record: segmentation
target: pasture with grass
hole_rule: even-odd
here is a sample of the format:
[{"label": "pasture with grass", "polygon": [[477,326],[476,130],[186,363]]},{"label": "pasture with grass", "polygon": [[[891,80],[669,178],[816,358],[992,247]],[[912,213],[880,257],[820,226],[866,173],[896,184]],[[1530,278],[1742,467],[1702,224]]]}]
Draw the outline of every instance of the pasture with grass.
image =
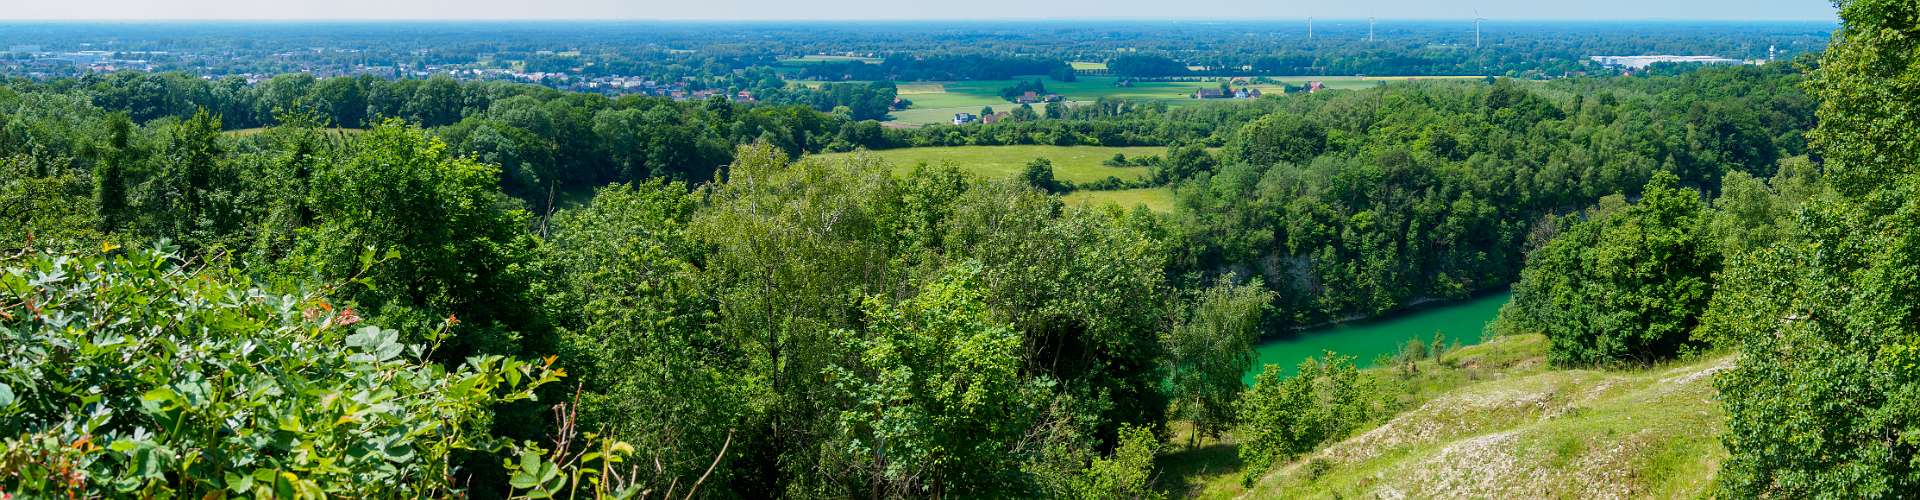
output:
[{"label": "pasture with grass", "polygon": [[1156,147],[1035,146],[1018,145],[1014,146],[969,146],[910,148],[813,155],[827,160],[838,160],[854,155],[869,155],[889,162],[898,175],[910,174],[918,165],[940,166],[951,165],[969,174],[990,178],[1012,177],[1023,172],[1029,162],[1042,158],[1052,161],[1055,179],[1082,184],[1114,177],[1129,181],[1145,178],[1149,168],[1136,166],[1116,167],[1102,164],[1116,154],[1123,154],[1129,158],[1163,155],[1167,148]]},{"label": "pasture with grass", "polygon": [[1175,202],[1172,189],[1163,187],[1116,190],[1078,190],[1062,196],[1062,200],[1071,205],[1080,206],[1097,206],[1112,205],[1124,208],[1143,206],[1156,212],[1167,213],[1172,212]]}]

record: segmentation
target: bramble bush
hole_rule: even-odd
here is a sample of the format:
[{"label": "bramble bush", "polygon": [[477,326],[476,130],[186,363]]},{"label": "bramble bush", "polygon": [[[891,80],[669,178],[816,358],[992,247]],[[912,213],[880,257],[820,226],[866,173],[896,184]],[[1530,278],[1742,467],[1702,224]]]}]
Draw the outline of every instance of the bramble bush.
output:
[{"label": "bramble bush", "polygon": [[[494,405],[534,398],[534,389],[565,376],[550,364],[478,355],[451,369],[429,361],[434,346],[401,344],[399,332],[361,324],[352,308],[336,308],[324,299],[325,288],[298,295],[278,295],[255,287],[244,275],[213,262],[186,262],[164,243],[150,250],[69,255],[26,254],[0,259],[0,491],[25,496],[216,498],[231,494],[280,498],[440,496],[454,492],[462,477],[448,459],[457,450],[502,450],[507,443],[486,433]],[[429,338],[442,338],[458,321],[450,316]]]}]

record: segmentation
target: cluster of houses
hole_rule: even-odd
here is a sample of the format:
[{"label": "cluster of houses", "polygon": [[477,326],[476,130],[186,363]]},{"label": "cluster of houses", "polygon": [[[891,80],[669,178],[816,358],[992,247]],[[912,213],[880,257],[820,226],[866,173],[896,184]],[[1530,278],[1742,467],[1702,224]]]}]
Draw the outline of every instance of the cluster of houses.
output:
[{"label": "cluster of houses", "polygon": [[38,75],[49,72],[64,74],[73,71],[112,72],[121,70],[154,71],[155,65],[146,58],[152,56],[167,56],[168,52],[140,52],[88,50],[54,52],[45,50],[39,45],[13,45],[0,52],[3,56],[5,69]]},{"label": "cluster of houses", "polygon": [[[1237,89],[1202,88],[1196,90],[1189,96],[1193,99],[1257,99],[1263,96],[1263,92],[1259,88],[1245,86]],[[1306,93],[1315,93],[1327,89],[1323,81],[1309,81],[1304,86]]]},{"label": "cluster of houses", "polygon": [[1205,88],[1196,90],[1191,97],[1195,99],[1256,99],[1262,96],[1262,91],[1256,88],[1244,87],[1239,89],[1230,91],[1216,88]]},{"label": "cluster of houses", "polygon": [[993,124],[1006,119],[1011,115],[1007,112],[997,112],[992,114],[983,116],[977,116],[971,113],[958,113],[953,117],[952,125],[965,125],[974,123],[987,124]]},{"label": "cluster of houses", "polygon": [[1012,101],[1018,104],[1029,104],[1059,102],[1065,100],[1063,95],[1051,93],[1042,95],[1035,91],[1027,91],[1020,95],[1015,97]]},{"label": "cluster of houses", "polygon": [[[620,75],[591,77],[563,72],[531,72],[500,68],[476,68],[459,65],[401,65],[377,65],[359,64],[328,66],[299,64],[297,70],[319,77],[371,75],[382,78],[425,78],[444,75],[459,80],[505,80],[537,84],[565,90],[614,94],[639,94],[683,100],[705,100],[719,94],[736,103],[758,102],[750,91],[731,92],[711,89],[694,89],[691,79],[661,81],[649,77]],[[94,50],[61,51],[47,50],[40,46],[20,44],[0,47],[0,71],[36,77],[72,75],[89,72],[110,72],[128,70],[152,72],[165,69],[150,59],[160,59],[170,62],[171,66],[217,64],[205,60],[219,56],[154,52]],[[249,83],[258,83],[270,79],[275,73],[247,73],[224,74],[242,78]],[[272,57],[292,62],[308,55],[305,51],[276,53]],[[359,52],[352,49],[316,49],[312,52]],[[214,75],[202,75],[206,79],[220,78]]]}]

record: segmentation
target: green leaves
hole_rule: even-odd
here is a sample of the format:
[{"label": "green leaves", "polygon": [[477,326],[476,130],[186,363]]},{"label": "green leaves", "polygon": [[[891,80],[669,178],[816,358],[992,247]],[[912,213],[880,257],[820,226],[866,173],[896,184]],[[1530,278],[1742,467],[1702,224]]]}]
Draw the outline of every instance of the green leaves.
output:
[{"label": "green leaves", "polygon": [[346,347],[362,351],[349,357],[350,361],[367,363],[386,362],[395,358],[405,351],[406,346],[398,342],[398,331],[384,329],[374,326],[368,326],[359,329],[345,339]]},{"label": "green leaves", "polygon": [[[64,496],[66,491],[35,489],[67,484],[68,473],[86,476],[81,493],[92,496],[143,496],[155,491],[200,492],[223,489],[241,495],[283,498],[441,496],[453,487],[447,472],[455,450],[492,450],[499,442],[474,431],[491,417],[489,409],[503,402],[533,398],[533,389],[559,379],[559,370],[500,357],[478,357],[470,364],[450,368],[401,356],[410,348],[396,330],[366,326],[342,337],[332,331],[349,312],[317,307],[317,298],[267,294],[226,273],[185,269],[169,255],[137,250],[112,257],[31,255],[0,262],[0,304],[36,304],[41,313],[29,316],[0,315],[0,327],[14,340],[0,344],[0,431],[0,457],[44,457],[33,459],[0,458],[0,471],[10,492],[31,497]],[[28,276],[66,276],[37,286],[8,286]],[[19,381],[33,381],[33,391],[14,392]]]},{"label": "green leaves", "polygon": [[1254,357],[1254,346],[1260,334],[1261,323],[1276,296],[1257,282],[1237,286],[1226,276],[1214,285],[1198,293],[1196,302],[1175,327],[1161,339],[1166,346],[1171,394],[1177,413],[1196,424],[1198,434],[1213,437],[1230,428],[1236,416],[1236,402],[1245,388],[1242,379]]},{"label": "green leaves", "polygon": [[1294,377],[1281,379],[1278,365],[1267,365],[1243,398],[1240,416],[1242,427],[1238,435],[1243,441],[1239,454],[1250,466],[1245,468],[1248,482],[1269,470],[1271,465],[1312,450],[1322,443],[1343,438],[1353,430],[1362,427],[1380,415],[1374,410],[1377,396],[1371,378],[1361,375],[1350,357],[1326,352],[1322,359],[1309,358],[1301,363]]},{"label": "green leaves", "polygon": [[566,478],[561,472],[558,466],[546,460],[537,450],[529,449],[520,452],[518,469],[514,471],[510,480],[510,485],[517,490],[521,490],[524,497],[535,499],[552,498],[562,491],[566,483]]},{"label": "green leaves", "polygon": [[956,494],[986,496],[1016,494],[990,478],[1018,471],[1019,442],[1038,413],[1038,389],[1020,374],[1020,334],[991,318],[975,283],[981,270],[976,263],[949,269],[939,280],[928,284],[919,296],[896,306],[877,296],[863,301],[869,326],[865,332],[837,331],[835,337],[858,361],[837,364],[827,369],[839,396],[849,403],[839,414],[836,442],[845,444],[834,453],[847,455],[841,461],[856,464],[898,488],[920,483],[939,484]]},{"label": "green leaves", "polygon": [[1716,381],[1729,420],[1723,441],[1730,454],[1717,478],[1728,497],[1900,498],[1920,490],[1920,373],[1914,366],[1920,331],[1920,231],[1920,171],[1913,160],[1920,151],[1920,124],[1913,111],[1920,102],[1920,55],[1913,50],[1914,4],[1906,1],[1860,0],[1836,2],[1845,25],[1822,59],[1809,87],[1820,99],[1818,128],[1810,135],[1823,162],[1821,172],[1838,195],[1818,196],[1797,211],[1777,240],[1734,257],[1722,278],[1703,330],[1716,340],[1737,343],[1744,356]]},{"label": "green leaves", "polygon": [[1551,341],[1549,356],[1556,365],[1586,365],[1619,362],[1648,363],[1675,355],[1693,345],[1693,331],[1706,307],[1723,260],[1719,241],[1711,236],[1712,215],[1693,189],[1677,187],[1674,175],[1662,172],[1649,183],[1640,202],[1621,209],[1597,209],[1532,255],[1515,290],[1516,317],[1519,329],[1543,331]]}]

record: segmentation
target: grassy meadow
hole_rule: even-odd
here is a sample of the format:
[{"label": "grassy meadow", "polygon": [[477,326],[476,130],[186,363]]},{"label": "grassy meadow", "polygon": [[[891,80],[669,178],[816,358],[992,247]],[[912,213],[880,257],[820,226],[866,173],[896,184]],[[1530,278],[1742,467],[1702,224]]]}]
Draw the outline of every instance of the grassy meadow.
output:
[{"label": "grassy meadow", "polygon": [[1171,212],[1175,203],[1172,189],[1164,187],[1104,191],[1078,190],[1063,196],[1062,200],[1068,204],[1078,206],[1090,206],[1115,205],[1124,208],[1143,206],[1157,212]]},{"label": "grassy meadow", "polygon": [[[1157,147],[1021,146],[972,146],[913,148],[813,155],[828,160],[841,159],[857,155],[866,155],[879,158],[889,163],[897,176],[910,175],[917,166],[923,164],[937,166],[950,164],[972,175],[999,178],[1015,176],[1023,172],[1028,162],[1036,158],[1045,158],[1052,161],[1056,178],[1077,183],[1095,182],[1111,176],[1127,180],[1137,180],[1147,175],[1147,167],[1110,167],[1101,163],[1118,153],[1133,157],[1164,154],[1165,148]],[[1064,201],[1075,206],[1116,205],[1126,208],[1143,205],[1154,211],[1171,211],[1174,203],[1172,190],[1164,187],[1105,191],[1078,190],[1062,197]]]},{"label": "grassy meadow", "polygon": [[1037,158],[1045,158],[1053,162],[1055,178],[1078,183],[1094,182],[1111,176],[1127,180],[1140,179],[1147,174],[1147,167],[1110,167],[1101,163],[1118,153],[1131,157],[1165,154],[1164,147],[1019,146],[968,146],[913,148],[813,155],[831,160],[856,155],[869,155],[889,162],[897,175],[909,175],[920,163],[935,166],[950,164],[972,175],[996,178],[1010,177],[1022,173],[1029,162]]}]

